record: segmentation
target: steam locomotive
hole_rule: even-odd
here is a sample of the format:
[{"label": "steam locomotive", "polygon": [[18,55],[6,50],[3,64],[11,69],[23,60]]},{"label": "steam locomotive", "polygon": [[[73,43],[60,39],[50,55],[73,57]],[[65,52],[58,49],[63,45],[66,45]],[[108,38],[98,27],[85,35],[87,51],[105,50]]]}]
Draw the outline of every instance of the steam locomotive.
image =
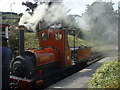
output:
[{"label": "steam locomotive", "polygon": [[[54,78],[54,75],[58,74],[60,75],[64,74],[64,71],[68,70],[83,62],[85,62],[91,58],[91,48],[89,47],[83,46],[75,47],[75,41],[73,47],[70,47],[68,44],[68,35],[70,32],[74,32],[74,30],[62,29],[44,29],[46,30],[41,30],[39,33],[40,47],[36,49],[33,49],[25,51],[24,49],[20,48],[20,50],[22,50],[20,55],[15,58],[12,62],[11,67],[11,76],[10,74],[11,87],[14,86],[14,88],[29,89],[31,90],[32,89],[36,87],[42,87],[43,83],[44,85],[46,81],[47,83],[51,77]],[[20,27],[20,31],[22,32],[23,31],[24,33],[23,27]],[[20,37],[23,39],[24,39],[24,37]],[[23,41],[22,43],[19,44],[23,44]]]}]

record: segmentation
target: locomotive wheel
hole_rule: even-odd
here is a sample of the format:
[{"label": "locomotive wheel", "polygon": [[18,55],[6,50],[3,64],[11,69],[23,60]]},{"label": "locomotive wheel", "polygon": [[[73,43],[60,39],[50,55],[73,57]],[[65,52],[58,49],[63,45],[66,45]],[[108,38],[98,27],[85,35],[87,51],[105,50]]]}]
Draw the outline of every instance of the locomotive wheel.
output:
[{"label": "locomotive wheel", "polygon": [[32,75],[36,73],[35,72],[33,69],[34,69],[34,64],[30,61],[32,60],[28,60],[30,59],[26,57],[25,58],[21,57],[23,58],[17,58],[13,60],[11,70],[12,68],[12,73],[13,75],[25,78],[25,77],[28,78],[33,78],[31,77],[35,75]]}]

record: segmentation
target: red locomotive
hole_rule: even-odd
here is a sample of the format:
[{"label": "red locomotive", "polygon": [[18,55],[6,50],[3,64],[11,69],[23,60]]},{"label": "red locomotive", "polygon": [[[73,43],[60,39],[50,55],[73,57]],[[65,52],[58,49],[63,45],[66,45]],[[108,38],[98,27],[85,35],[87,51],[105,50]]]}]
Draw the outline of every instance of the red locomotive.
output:
[{"label": "red locomotive", "polygon": [[45,30],[41,30],[40,33],[40,48],[36,49],[28,50],[29,51],[24,51],[24,54],[17,57],[13,60],[11,67],[12,73],[10,77],[11,83],[14,87],[21,88],[33,89],[35,87],[41,87],[47,80],[48,79],[52,77],[48,77],[54,75],[58,72],[61,74],[67,69],[68,69],[84,61],[88,60],[91,56],[91,48],[85,47],[69,47],[68,42],[68,33],[72,31],[73,30],[61,29],[49,29]]}]

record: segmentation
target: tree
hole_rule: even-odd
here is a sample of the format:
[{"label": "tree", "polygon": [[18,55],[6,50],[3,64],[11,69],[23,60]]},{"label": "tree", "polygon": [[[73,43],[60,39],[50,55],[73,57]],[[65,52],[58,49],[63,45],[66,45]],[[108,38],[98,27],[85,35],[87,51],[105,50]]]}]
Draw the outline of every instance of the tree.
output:
[{"label": "tree", "polygon": [[86,11],[83,15],[82,17],[85,21],[88,27],[89,27],[89,31],[91,32],[91,37],[90,35],[91,40],[95,41],[95,40],[99,42],[100,41],[104,42],[105,40],[105,43],[116,43],[117,45],[117,38],[116,40],[118,31],[117,24],[118,26],[117,19],[118,21],[117,13],[115,13],[112,5],[114,4],[111,2],[95,2],[91,5],[87,5],[87,7]]}]

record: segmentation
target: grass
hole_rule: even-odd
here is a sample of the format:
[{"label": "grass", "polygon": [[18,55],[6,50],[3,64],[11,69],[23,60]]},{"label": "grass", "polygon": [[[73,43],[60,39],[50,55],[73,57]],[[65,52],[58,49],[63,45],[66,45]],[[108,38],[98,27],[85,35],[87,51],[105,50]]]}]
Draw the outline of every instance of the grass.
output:
[{"label": "grass", "polygon": [[[89,46],[89,47],[93,46],[93,44],[85,40],[75,37],[75,46],[79,47],[79,46],[83,45],[81,46]],[[70,47],[74,46],[74,37],[72,35],[68,35],[68,42]]]},{"label": "grass", "polygon": [[92,50],[97,52],[105,50],[111,50],[116,48],[115,45],[110,45],[112,44],[107,45],[103,44],[105,45],[97,45],[92,48]]}]

